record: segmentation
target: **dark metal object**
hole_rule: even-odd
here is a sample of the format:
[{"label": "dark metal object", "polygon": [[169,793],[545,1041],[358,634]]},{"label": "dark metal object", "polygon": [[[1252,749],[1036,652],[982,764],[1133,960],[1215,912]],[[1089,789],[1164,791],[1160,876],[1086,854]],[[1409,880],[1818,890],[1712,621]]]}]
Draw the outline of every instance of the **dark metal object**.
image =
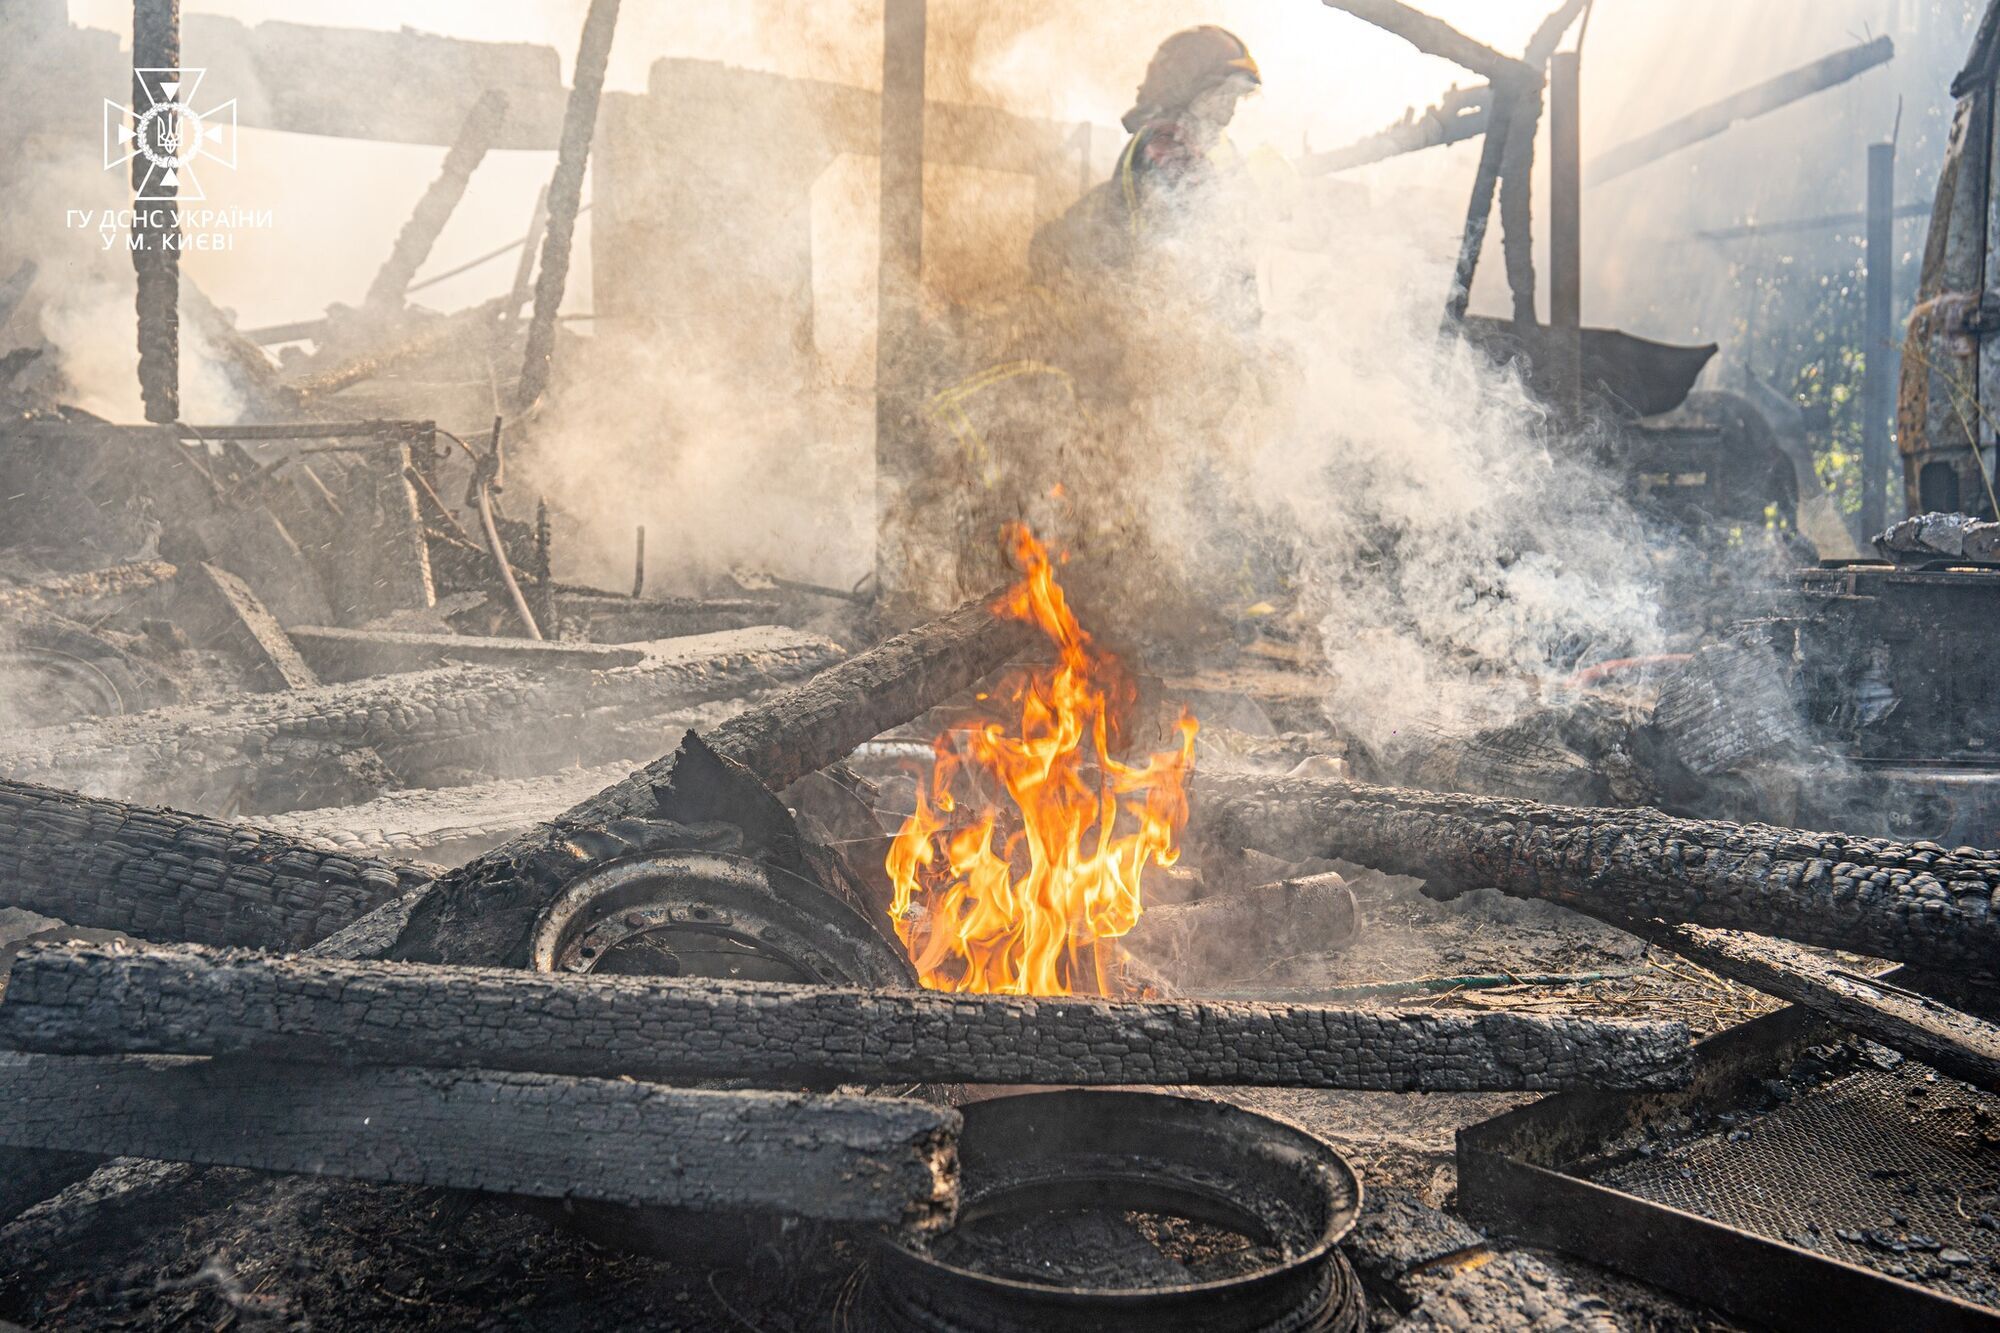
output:
[{"label": "dark metal object", "polygon": [[532,940],[530,967],[548,972],[633,974],[886,987],[907,987],[911,975],[875,930],[841,899],[794,874],[744,857],[703,852],[644,855],[609,865],[570,884],[541,917]]},{"label": "dark metal object", "polygon": [[582,31],[556,166],[548,188],[548,220],[535,286],[535,299],[525,345],[522,375],[516,398],[517,410],[526,411],[541,397],[549,379],[557,314],[566,283],[577,213],[620,0],[592,0]]},{"label": "dark metal object", "polygon": [[[1880,1271],[1895,1255],[1843,1238],[1885,1225],[1891,1199],[1912,1210],[1909,1229],[1950,1222],[1953,1181],[1943,1181],[1942,1203],[1918,1208],[1922,1194],[1899,1191],[1895,1181],[1965,1167],[1950,1160],[1949,1131],[1904,1121],[1903,1088],[1887,1086],[1870,1065],[1759,1112],[1769,1082],[1782,1079],[1814,1048],[1842,1040],[1839,1030],[1796,1006],[1752,1021],[1699,1045],[1695,1083],[1683,1091],[1661,1094],[1564,1093],[1458,1132],[1458,1165],[1461,1208],[1477,1225],[1572,1253],[1773,1328],[1819,1333],[1831,1326],[1854,1328],[2000,1329],[2000,1313]],[[1699,1113],[1736,1115],[1748,1132],[1737,1138],[1726,1124],[1669,1165],[1633,1149],[1647,1128]],[[1993,1179],[2000,1157],[1991,1147],[1963,1179]]]},{"label": "dark metal object", "polygon": [[[146,420],[155,423],[171,423],[179,417],[178,316],[180,232],[176,217],[178,187],[171,172],[155,159],[178,155],[179,110],[146,115],[164,97],[178,107],[179,92],[167,93],[162,82],[176,79],[180,66],[180,0],[133,0],[132,109],[137,116],[131,172],[136,217],[132,229],[132,257],[137,283],[138,373]],[[163,138],[170,133],[176,140],[171,146]]]},{"label": "dark metal object", "polygon": [[[1325,1143],[1293,1126],[1224,1103],[1148,1093],[1060,1091],[982,1101],[963,1107],[961,1205],[956,1227],[926,1243],[878,1243],[873,1297],[887,1326],[922,1333],[1086,1328],[1113,1333],[1161,1329],[1330,1333],[1362,1327],[1359,1283],[1335,1247],[1359,1215],[1362,1185],[1351,1167]],[[1202,1240],[1222,1238],[1235,1262],[1216,1272]]]}]

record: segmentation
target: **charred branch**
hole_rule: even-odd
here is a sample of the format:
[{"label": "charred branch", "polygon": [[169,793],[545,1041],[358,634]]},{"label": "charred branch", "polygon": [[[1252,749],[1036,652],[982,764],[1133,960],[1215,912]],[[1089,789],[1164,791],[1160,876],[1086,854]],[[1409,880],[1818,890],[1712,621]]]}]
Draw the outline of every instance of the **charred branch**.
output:
[{"label": "charred branch", "polygon": [[1520,85],[1540,82],[1540,71],[1471,39],[1448,24],[1394,0],[1322,0],[1328,7],[1347,12],[1399,37],[1427,54],[1450,60],[1498,84]]},{"label": "charred branch", "polygon": [[1498,1013],[1441,1013],[1234,1002],[1131,1003],[613,976],[572,977],[505,970],[308,961],[179,949],[142,953],[81,947],[33,949],[18,959],[0,1014],[0,1033],[20,1049],[77,1054],[157,1052],[486,1068],[666,1079],[727,1077],[786,1087],[803,1081],[1270,1086],[1404,1091],[1547,1090],[1569,1086],[1666,1087],[1684,1075],[1690,1047],[1684,1026]]},{"label": "charred branch", "polygon": [[1955,973],[1987,977],[2000,970],[2000,854],[1752,825],[1677,819],[1646,809],[1584,809],[1301,778],[1272,778],[1208,773],[1197,776],[1192,793],[1193,828],[1203,837],[1288,857],[1336,857],[1433,882],[1427,892],[1444,895],[1490,886],[1515,896],[1542,898],[1610,921],[1650,919],[1761,933]]},{"label": "charred branch", "polygon": [[426,190],[396,238],[392,251],[371,283],[364,304],[382,311],[400,311],[405,293],[465,193],[471,177],[498,138],[507,112],[507,97],[500,90],[489,90],[473,105],[436,178]]},{"label": "charred branch", "polygon": [[592,0],[584,23],[564,120],[556,167],[548,188],[548,219],[536,278],[534,306],[530,319],[516,401],[520,411],[532,407],[547,386],[553,352],[556,318],[565,287],[582,187],[619,8],[619,0]]},{"label": "charred branch", "polygon": [[1377,133],[1339,149],[1309,155],[1300,162],[1300,172],[1305,175],[1332,174],[1430,148],[1457,143],[1487,133],[1494,90],[1484,85],[1466,89],[1452,88],[1437,103],[1418,114],[1406,111],[1404,119]]},{"label": "charred branch", "polygon": [[0,1146],[158,1159],[510,1194],[721,1211],[772,1211],[821,1220],[929,1229],[948,1223],[956,1207],[955,1112],[918,1101],[668,1088],[639,1082],[461,1070],[338,1067],[249,1062],[0,1055],[0,1092],[11,1112],[0,1120]]}]

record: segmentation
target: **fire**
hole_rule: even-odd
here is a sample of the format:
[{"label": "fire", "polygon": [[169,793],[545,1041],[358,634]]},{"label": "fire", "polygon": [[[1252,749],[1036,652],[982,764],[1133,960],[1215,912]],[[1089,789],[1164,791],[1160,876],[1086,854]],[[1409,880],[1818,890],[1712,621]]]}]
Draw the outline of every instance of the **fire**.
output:
[{"label": "fire", "polygon": [[1193,765],[1196,720],[1184,712],[1179,724],[1180,748],[1154,754],[1141,766],[1112,757],[1137,689],[1114,655],[1097,648],[1070,609],[1046,549],[1025,526],[1011,525],[1005,535],[1024,576],[997,612],[1036,624],[1058,648],[1057,664],[1023,671],[994,693],[1013,711],[1011,728],[1000,721],[949,729],[935,739],[932,778],[892,844],[885,864],[896,891],[891,916],[926,988],[972,992],[1063,995],[1081,986],[1111,995],[1109,942],[1131,930],[1142,912],[1141,876],[1147,865],[1170,866],[1178,859],[1178,836],[1187,819],[1185,785]]}]

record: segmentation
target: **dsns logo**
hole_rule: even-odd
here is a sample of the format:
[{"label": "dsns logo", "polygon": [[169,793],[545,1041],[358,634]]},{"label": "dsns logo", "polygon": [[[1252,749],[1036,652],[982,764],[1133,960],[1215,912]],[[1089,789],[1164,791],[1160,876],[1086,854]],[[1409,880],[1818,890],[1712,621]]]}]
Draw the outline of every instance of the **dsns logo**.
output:
[{"label": "dsns logo", "polygon": [[195,99],[205,69],[135,69],[141,95],[135,108],[104,100],[104,168],[109,170],[141,156],[148,166],[134,196],[138,200],[203,200],[205,196],[195,169],[197,161],[211,161],[233,170],[236,165],[236,102],[233,98],[206,111],[195,111]]}]

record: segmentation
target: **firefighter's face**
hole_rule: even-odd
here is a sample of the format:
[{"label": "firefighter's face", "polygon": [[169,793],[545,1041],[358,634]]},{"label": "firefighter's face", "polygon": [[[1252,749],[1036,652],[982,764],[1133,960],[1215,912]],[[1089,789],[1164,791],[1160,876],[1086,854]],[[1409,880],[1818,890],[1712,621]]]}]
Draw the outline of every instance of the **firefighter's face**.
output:
[{"label": "firefighter's face", "polygon": [[1232,121],[1239,102],[1246,96],[1255,91],[1256,84],[1246,76],[1237,75],[1226,78],[1199,96],[1189,107],[1194,119],[1203,125],[1219,132]]}]

